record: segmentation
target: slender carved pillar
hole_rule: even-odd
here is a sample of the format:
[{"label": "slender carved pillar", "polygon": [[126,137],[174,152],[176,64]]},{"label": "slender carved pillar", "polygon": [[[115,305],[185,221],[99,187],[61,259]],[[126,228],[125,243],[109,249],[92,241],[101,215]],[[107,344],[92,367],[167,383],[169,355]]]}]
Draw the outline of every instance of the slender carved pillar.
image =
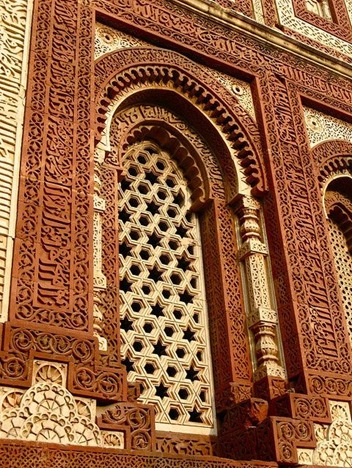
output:
[{"label": "slender carved pillar", "polygon": [[277,313],[273,307],[269,284],[267,259],[268,251],[263,239],[260,217],[260,203],[251,197],[242,196],[235,202],[235,211],[239,218],[241,243],[239,251],[239,260],[244,263],[246,285],[248,300],[248,326],[254,337],[254,344],[255,364],[254,379],[259,380],[265,377],[274,377],[285,378],[285,372],[282,366],[278,346],[278,339],[277,326],[278,322]]}]

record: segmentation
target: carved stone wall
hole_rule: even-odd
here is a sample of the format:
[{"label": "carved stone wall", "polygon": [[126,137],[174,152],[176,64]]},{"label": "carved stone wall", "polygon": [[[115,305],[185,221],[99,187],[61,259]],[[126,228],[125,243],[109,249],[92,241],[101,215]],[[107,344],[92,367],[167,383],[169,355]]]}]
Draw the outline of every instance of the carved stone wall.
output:
[{"label": "carved stone wall", "polygon": [[[235,459],[275,461],[260,466],[297,465],[301,449],[313,450],[319,463],[332,439],[329,462],[342,463],[335,455],[343,440],[334,435],[350,433],[348,424],[334,424],[327,400],[351,403],[351,352],[336,272],[331,267],[333,261],[321,190],[334,174],[344,174],[352,168],[351,144],[344,140],[325,140],[314,146],[309,142],[302,104],[346,123],[352,115],[352,86],[345,63],[333,59],[351,53],[339,31],[342,15],[329,29],[318,14],[311,22],[302,19],[301,2],[282,4],[280,32],[272,32],[252,22],[254,4],[245,0],[235,10],[231,1],[193,3],[214,7],[214,17],[199,13],[187,2],[164,0],[35,0],[34,5],[26,115],[25,120],[10,313],[8,322],[0,326],[0,378],[4,399],[4,436],[20,430],[16,440],[1,443],[2,460],[20,460],[24,464],[67,462],[78,465],[118,464],[128,466],[138,463],[175,466],[257,466],[253,463],[218,460],[217,455]],[[214,362],[214,390],[220,430],[217,440],[193,434],[156,432],[154,408],[139,402],[139,386],[128,382],[126,368],[121,364],[117,216],[118,182],[123,180],[123,154],[134,144],[149,140],[172,156],[186,175],[191,190],[192,210],[199,216],[203,246],[212,351]],[[252,312],[246,315],[243,299],[247,284],[241,281],[234,210],[240,194],[261,200],[268,233],[268,251],[260,224],[259,208],[237,211],[245,245],[242,259],[247,279],[266,293],[251,292]],[[78,440],[94,443],[107,430],[107,441],[124,447],[122,453],[94,447],[59,449],[53,445],[31,447],[29,439]],[[112,50],[98,43],[99,55],[93,70],[95,20],[131,34]],[[51,382],[49,373],[42,370],[46,383],[32,381],[33,369],[41,359],[67,366],[66,384]],[[271,258],[277,302],[271,300],[269,285],[254,274],[264,270],[270,280],[268,254]],[[253,379],[250,355],[274,371],[261,374],[258,382]],[[53,402],[62,423],[60,427],[42,401]],[[318,441],[314,428],[317,423],[333,428]],[[276,25],[274,2],[262,2],[265,19],[270,12]],[[114,145],[108,138],[113,117],[118,128]],[[247,105],[236,96],[236,85],[245,90]],[[328,54],[322,56],[301,46],[298,40]],[[280,354],[278,322],[283,336],[284,360]],[[258,320],[248,333],[248,318]],[[72,430],[73,420],[80,422],[77,433]],[[333,14],[342,2],[330,3]],[[250,354],[250,333],[256,346]],[[15,425],[19,416],[24,432]],[[90,418],[97,407],[95,422]],[[97,144],[94,162],[94,137]]]},{"label": "carved stone wall", "polygon": [[[106,53],[111,52],[125,48],[130,48],[144,46],[150,46],[150,43],[143,41],[123,32],[103,24],[97,22],[95,32],[95,58],[96,60]],[[256,120],[252,92],[250,84],[247,82],[208,67],[203,66],[202,68],[208,72],[211,76],[215,78],[235,96],[241,106],[246,110],[253,120]]]}]

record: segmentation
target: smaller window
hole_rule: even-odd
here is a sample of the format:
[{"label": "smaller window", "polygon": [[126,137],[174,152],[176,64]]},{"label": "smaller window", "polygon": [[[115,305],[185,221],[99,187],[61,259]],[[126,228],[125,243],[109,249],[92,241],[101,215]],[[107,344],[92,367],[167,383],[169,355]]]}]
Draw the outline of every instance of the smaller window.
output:
[{"label": "smaller window", "polygon": [[331,12],[328,0],[306,0],[306,4],[307,10],[312,12],[326,19],[331,20],[332,18]]}]

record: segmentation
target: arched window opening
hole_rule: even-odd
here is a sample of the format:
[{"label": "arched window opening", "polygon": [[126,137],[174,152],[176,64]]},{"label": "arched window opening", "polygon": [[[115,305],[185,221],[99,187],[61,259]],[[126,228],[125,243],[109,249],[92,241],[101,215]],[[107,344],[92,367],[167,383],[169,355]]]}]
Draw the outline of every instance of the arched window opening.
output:
[{"label": "arched window opening", "polygon": [[341,177],[332,181],[327,188],[325,195],[325,205],[328,218],[328,223],[335,264],[336,271],[340,288],[349,335],[352,344],[352,285],[351,281],[352,275],[352,178],[348,177]]},{"label": "arched window opening", "polygon": [[183,173],[168,153],[153,142],[145,141],[132,145],[123,156],[124,175],[119,185],[119,208],[121,352],[122,362],[127,368],[129,382],[139,382],[141,389],[140,402],[155,405],[158,428],[179,431],[203,432],[214,427],[211,363],[207,324],[207,318],[200,235],[198,216],[190,211],[191,203],[191,194]]}]

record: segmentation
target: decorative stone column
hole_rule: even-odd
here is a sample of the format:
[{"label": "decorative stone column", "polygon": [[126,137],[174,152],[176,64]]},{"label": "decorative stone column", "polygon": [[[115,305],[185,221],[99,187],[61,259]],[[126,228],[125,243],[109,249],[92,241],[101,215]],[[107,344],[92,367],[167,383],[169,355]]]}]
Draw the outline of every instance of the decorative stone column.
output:
[{"label": "decorative stone column", "polygon": [[274,308],[269,285],[270,275],[267,257],[268,251],[263,239],[263,232],[260,217],[260,203],[251,197],[242,195],[234,202],[235,212],[238,216],[240,227],[240,245],[238,254],[239,260],[243,262],[245,274],[245,287],[247,292],[248,326],[253,336],[254,353],[254,381],[267,377],[275,377],[285,379],[285,371],[282,365],[278,344],[278,336],[277,327],[278,323],[277,312]]}]

